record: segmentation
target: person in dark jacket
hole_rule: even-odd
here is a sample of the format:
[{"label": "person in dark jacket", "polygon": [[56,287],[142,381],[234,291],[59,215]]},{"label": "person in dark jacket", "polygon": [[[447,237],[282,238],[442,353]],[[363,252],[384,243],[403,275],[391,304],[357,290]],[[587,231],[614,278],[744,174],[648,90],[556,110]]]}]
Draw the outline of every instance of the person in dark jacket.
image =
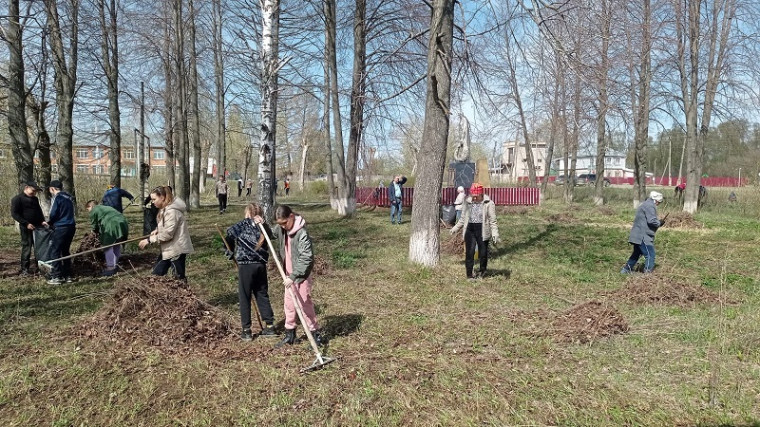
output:
[{"label": "person in dark jacket", "polygon": [[665,223],[659,219],[658,220],[656,207],[663,201],[663,195],[657,191],[652,191],[649,198],[638,207],[628,241],[633,247],[633,252],[621,271],[622,274],[630,274],[633,270],[642,254],[645,258],[644,273],[651,273],[655,265],[655,254],[654,239],[656,231]]},{"label": "person in dark jacket", "polygon": [[37,191],[41,190],[34,181],[28,181],[23,184],[22,192],[11,199],[11,215],[13,219],[19,223],[19,229],[21,237],[21,246],[20,275],[25,276],[29,274],[30,260],[33,245],[34,247],[33,233],[36,228],[47,226],[38,198],[36,196]]},{"label": "person in dark jacket", "polygon": [[401,224],[402,218],[403,190],[403,186],[407,181],[407,177],[400,175],[396,175],[388,187],[388,196],[390,204],[390,214],[391,224]]},{"label": "person in dark jacket", "polygon": [[[74,200],[72,196],[64,191],[61,181],[57,180],[52,180],[49,185],[50,192],[53,197],[52,205],[49,217],[48,223],[53,229],[53,233],[51,238],[49,259],[55,259],[70,255],[70,247],[74,237],[76,229]],[[71,258],[61,261],[52,262],[51,278],[47,283],[51,285],[58,285],[72,282]]]},{"label": "person in dark jacket", "polygon": [[123,212],[122,198],[126,198],[130,200],[130,202],[134,202],[134,196],[127,191],[116,186],[112,184],[110,184],[102,199],[102,205],[112,207],[120,213],[124,213]]},{"label": "person in dark jacket", "polygon": [[[226,256],[230,259],[234,258],[238,266],[239,296],[239,305],[242,329],[241,338],[245,341],[252,341],[251,324],[251,301],[254,296],[261,317],[266,326],[260,333],[261,336],[270,337],[276,337],[273,326],[274,316],[268,293],[267,263],[269,256],[269,252],[265,237],[252,218],[257,217],[262,218],[263,211],[258,204],[252,203],[245,206],[245,219],[228,228],[225,239],[231,251],[226,251]],[[264,227],[271,236],[269,226],[264,223]]]}]

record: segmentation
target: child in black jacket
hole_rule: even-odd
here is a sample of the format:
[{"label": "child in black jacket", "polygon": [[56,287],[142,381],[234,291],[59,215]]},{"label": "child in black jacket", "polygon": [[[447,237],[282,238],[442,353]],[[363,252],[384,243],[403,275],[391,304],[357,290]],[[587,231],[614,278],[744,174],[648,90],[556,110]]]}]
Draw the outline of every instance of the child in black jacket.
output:
[{"label": "child in black jacket", "polygon": [[[238,265],[239,281],[239,301],[242,329],[241,338],[245,341],[252,341],[251,326],[251,301],[254,296],[262,319],[266,325],[259,335],[269,337],[276,337],[273,327],[274,317],[268,294],[267,263],[269,256],[268,247],[263,234],[253,220],[254,216],[263,216],[263,211],[259,205],[252,203],[245,207],[245,219],[228,228],[225,238],[232,252],[226,254],[229,259],[235,259]],[[265,228],[271,236],[271,232],[265,223]]]}]

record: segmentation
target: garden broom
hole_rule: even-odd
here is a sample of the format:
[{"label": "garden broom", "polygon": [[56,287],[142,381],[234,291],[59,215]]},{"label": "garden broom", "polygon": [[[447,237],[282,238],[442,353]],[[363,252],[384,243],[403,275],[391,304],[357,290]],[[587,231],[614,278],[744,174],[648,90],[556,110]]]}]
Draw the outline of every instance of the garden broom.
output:
[{"label": "garden broom", "polygon": [[[322,355],[311,332],[308,327],[298,294],[294,290],[292,285],[286,291],[290,291],[298,317],[316,357],[311,365],[299,371],[303,373],[319,369],[335,360],[334,358],[330,358]],[[281,276],[284,282],[287,277],[269,236],[265,230],[263,224],[259,223],[257,224],[266,238],[272,258],[274,259]]]}]

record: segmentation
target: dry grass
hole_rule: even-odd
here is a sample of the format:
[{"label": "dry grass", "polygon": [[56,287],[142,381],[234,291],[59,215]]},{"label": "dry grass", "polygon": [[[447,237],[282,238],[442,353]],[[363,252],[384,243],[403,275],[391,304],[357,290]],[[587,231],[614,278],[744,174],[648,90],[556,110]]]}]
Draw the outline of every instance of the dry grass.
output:
[{"label": "dry grass", "polygon": [[[711,232],[708,238],[697,230],[663,230],[657,235],[658,275],[621,276],[617,273],[630,252],[623,218],[633,219],[633,210],[622,204],[612,206],[616,216],[576,203],[570,216],[564,204],[549,202],[524,214],[498,216],[503,244],[494,250],[486,279],[466,281],[461,248],[442,255],[441,265],[432,270],[405,263],[410,224],[391,226],[383,210],[360,212],[354,219],[338,219],[325,207],[298,207],[309,223],[320,262],[313,295],[323,329],[332,337],[326,353],[339,360],[325,369],[305,376],[297,373],[314,359],[304,344],[273,351],[271,340],[238,341],[237,283],[234,267],[220,255],[221,243],[211,230],[216,221],[228,225],[240,218],[217,215],[213,207],[190,214],[191,231],[197,252],[188,261],[189,288],[162,287],[144,274],[152,255],[129,248],[126,256],[140,265],[110,281],[84,279],[69,286],[49,287],[37,280],[0,279],[0,418],[8,425],[645,425],[753,424],[760,420],[760,350],[760,296],[755,248],[759,236],[754,217],[708,211],[695,217]],[[12,231],[0,228],[0,264],[17,256]],[[277,320],[282,319],[282,284],[270,270],[270,295]],[[217,332],[187,336],[199,322]],[[184,325],[175,335],[166,322]]]}]

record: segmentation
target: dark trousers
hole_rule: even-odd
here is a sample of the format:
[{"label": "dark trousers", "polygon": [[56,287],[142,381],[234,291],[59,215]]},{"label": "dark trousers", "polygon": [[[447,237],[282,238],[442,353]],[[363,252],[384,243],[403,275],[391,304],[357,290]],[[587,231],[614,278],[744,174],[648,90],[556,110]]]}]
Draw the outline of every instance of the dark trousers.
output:
[{"label": "dark trousers", "polygon": [[246,188],[246,197],[251,195],[251,188],[249,187],[250,188]]},{"label": "dark trousers", "polygon": [[21,242],[22,247],[21,250],[21,271],[28,271],[30,264],[30,260],[32,249],[34,244],[33,239],[33,231],[26,228],[20,226]]},{"label": "dark trousers", "polygon": [[251,329],[251,305],[252,297],[254,297],[263,322],[269,325],[274,324],[274,314],[271,305],[268,293],[268,285],[266,265],[259,263],[254,264],[241,264],[238,269],[239,275],[239,303],[242,329]]},{"label": "dark trousers", "polygon": [[185,280],[185,276],[186,254],[182,254],[174,259],[163,259],[161,254],[158,259],[152,271],[152,275],[165,276],[171,267],[174,271],[174,278],[181,280]]},{"label": "dark trousers", "polygon": [[242,193],[242,187],[238,188],[238,197],[241,197]]},{"label": "dark trousers", "polygon": [[227,204],[227,194],[218,194],[218,196],[219,208],[220,212],[226,210]]},{"label": "dark trousers", "polygon": [[473,274],[475,247],[477,247],[481,274],[486,271],[488,260],[488,247],[489,241],[482,241],[482,228],[483,224],[479,223],[469,223],[465,232],[464,238],[465,244],[465,263],[467,276],[471,278]]},{"label": "dark trousers", "polygon": [[[73,226],[59,226],[54,229],[51,239],[49,251],[49,255],[50,259],[56,259],[70,255],[70,248],[77,227]],[[53,262],[52,265],[51,278],[65,278],[71,276],[71,266],[72,262],[70,258],[65,260]]]}]

